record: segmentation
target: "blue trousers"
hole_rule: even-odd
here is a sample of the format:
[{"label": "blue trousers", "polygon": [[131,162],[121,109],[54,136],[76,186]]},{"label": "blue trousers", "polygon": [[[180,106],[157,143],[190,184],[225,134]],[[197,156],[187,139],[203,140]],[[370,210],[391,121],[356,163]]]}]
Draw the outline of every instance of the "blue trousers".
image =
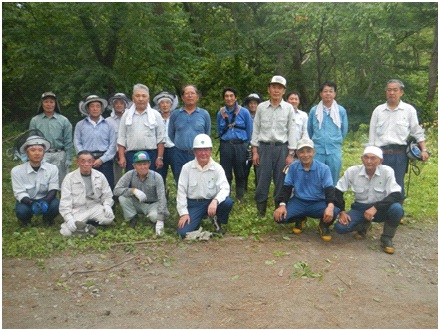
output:
[{"label": "blue trousers", "polygon": [[[373,204],[366,204],[354,202],[351,206],[351,210],[347,212],[351,216],[351,221],[346,225],[340,224],[338,221],[334,226],[335,231],[340,234],[345,234],[353,231],[353,229],[356,225],[367,221],[364,217],[364,212],[369,208],[373,206]],[[393,203],[385,210],[379,210],[375,215],[373,222],[388,222],[392,226],[399,226],[400,220],[404,215],[404,211],[401,204],[397,203]]]},{"label": "blue trousers", "polygon": [[102,164],[100,167],[94,168],[102,173],[103,173],[109,184],[112,191],[114,188],[114,178],[113,163],[113,159]]},{"label": "blue trousers", "polygon": [[[280,223],[289,223],[294,222],[302,218],[307,217],[316,218],[321,219],[327,206],[326,201],[309,201],[303,200],[293,196],[288,202],[286,207],[287,211],[287,217],[283,219]],[[334,207],[334,211],[333,220],[338,216],[339,210],[337,207]]]},{"label": "blue trousers", "polygon": [[334,186],[337,184],[339,177],[342,165],[342,155],[341,150],[333,154],[324,154],[316,153],[314,157],[314,159],[315,159],[329,166]]},{"label": "blue trousers", "polygon": [[178,187],[178,181],[183,165],[190,161],[191,161],[195,158],[194,154],[190,154],[176,148],[173,155],[174,159],[175,172],[173,172],[174,174],[175,181]]},{"label": "blue trousers", "polygon": [[165,148],[164,150],[163,163],[163,167],[157,170],[157,172],[162,176],[164,183],[165,188],[166,186],[166,179],[169,167],[171,167],[172,172],[175,178],[176,174],[175,156],[174,156],[176,148],[174,147],[170,147],[172,148]]},{"label": "blue trousers", "polygon": [[139,151],[146,151],[150,157],[151,161],[150,168],[151,170],[156,171],[155,162],[156,162],[157,154],[157,149],[152,149],[148,150],[144,149],[145,150],[133,150],[127,151],[125,155],[126,159],[126,164],[125,171],[127,172],[130,170],[134,169],[133,164],[133,160],[134,154],[138,152]]},{"label": "blue trousers", "polygon": [[405,152],[404,153],[396,154],[384,154],[383,157],[383,165],[387,165],[389,166],[394,170],[396,182],[401,186],[401,192],[404,197],[405,197],[404,181],[405,174],[407,170],[408,164],[408,158]]},{"label": "blue trousers", "polygon": [[[20,222],[24,225],[29,224],[34,214],[32,210],[32,207],[26,204],[16,201],[15,210],[16,216]],[[54,198],[49,204],[48,210],[43,216],[43,221],[48,222],[52,222],[55,217],[59,214],[59,203],[58,199]]]},{"label": "blue trousers", "polygon": [[[200,200],[196,200],[188,199],[188,210],[190,219],[190,223],[186,223],[183,228],[178,228],[177,233],[183,238],[185,237],[187,232],[195,231],[199,228],[202,220],[207,214],[208,207],[212,200],[213,199]],[[228,196],[223,202],[218,205],[217,210],[217,221],[223,224],[228,224],[229,213],[231,212],[234,201]]]}]

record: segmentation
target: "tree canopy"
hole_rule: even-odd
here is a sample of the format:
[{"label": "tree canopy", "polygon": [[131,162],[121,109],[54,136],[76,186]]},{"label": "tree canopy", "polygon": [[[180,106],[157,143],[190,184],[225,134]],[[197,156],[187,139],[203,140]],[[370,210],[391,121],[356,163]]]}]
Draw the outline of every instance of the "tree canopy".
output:
[{"label": "tree canopy", "polygon": [[228,3],[138,3],[53,3],[16,3],[6,2],[2,4],[3,24],[3,121],[23,121],[34,116],[41,93],[51,90],[60,97],[63,112],[74,122],[79,119],[78,102],[91,93],[106,97],[116,92],[131,94],[133,84],[143,83],[150,87],[151,96],[164,89],[177,93],[187,83],[196,84],[202,93],[200,104],[214,114],[222,103],[221,92],[224,87],[232,86],[238,90],[240,100],[253,91],[266,96],[267,85],[272,75],[281,73],[287,80],[288,90],[297,89],[302,95],[302,108],[307,111],[319,100],[318,87],[325,80],[333,80],[339,85],[337,99],[347,108],[353,128],[360,123],[367,123],[375,106],[385,101],[385,83],[392,78],[402,79],[406,86],[406,101],[416,106],[422,122],[431,122],[437,117],[437,3],[262,3],[258,2]]}]

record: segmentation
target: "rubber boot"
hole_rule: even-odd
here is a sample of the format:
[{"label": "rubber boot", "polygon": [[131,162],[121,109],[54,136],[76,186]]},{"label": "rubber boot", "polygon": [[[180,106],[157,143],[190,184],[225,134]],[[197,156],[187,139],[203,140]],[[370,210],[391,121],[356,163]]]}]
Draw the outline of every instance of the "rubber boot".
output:
[{"label": "rubber boot", "polygon": [[383,249],[383,251],[389,254],[393,254],[394,253],[394,249],[392,241],[397,229],[397,226],[392,226],[387,222],[385,222],[383,232],[381,236],[381,245]]},{"label": "rubber boot", "polygon": [[264,202],[257,202],[257,209],[258,217],[265,217],[267,206],[267,201],[262,201]]},{"label": "rubber boot", "polygon": [[243,199],[245,191],[244,187],[236,187],[236,196],[237,200],[241,203],[244,203],[244,199]]},{"label": "rubber boot", "polygon": [[330,230],[330,226],[332,223],[333,222],[327,223],[325,223],[321,218],[318,228],[319,228],[319,232],[322,240],[328,242],[326,241],[330,241],[332,238]]},{"label": "rubber boot", "polygon": [[137,215],[135,216],[131,219],[129,221],[129,225],[131,228],[135,228],[137,224],[138,220],[138,216]]}]

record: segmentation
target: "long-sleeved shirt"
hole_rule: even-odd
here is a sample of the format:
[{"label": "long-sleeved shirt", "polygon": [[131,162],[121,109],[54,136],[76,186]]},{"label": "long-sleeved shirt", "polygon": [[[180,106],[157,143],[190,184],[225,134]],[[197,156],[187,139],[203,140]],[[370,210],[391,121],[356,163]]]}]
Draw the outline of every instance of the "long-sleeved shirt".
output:
[{"label": "long-sleeved shirt", "polygon": [[406,145],[408,136],[411,135],[419,142],[425,141],[424,131],[419,124],[416,109],[412,106],[402,101],[401,101],[396,109],[392,110],[388,108],[387,103],[377,106],[373,112],[370,123],[369,134],[369,144],[380,147],[393,144],[398,145]]},{"label": "long-sleeved shirt", "polygon": [[301,110],[295,110],[296,116],[295,125],[296,123],[296,140],[298,141],[301,139],[305,138],[309,138],[307,128],[308,118],[308,114],[305,112]]},{"label": "long-sleeved shirt", "polygon": [[230,191],[230,187],[225,174],[224,170],[221,165],[217,163],[211,158],[208,164],[203,169],[198,163],[196,159],[189,162],[184,165],[181,172],[178,183],[177,198],[177,210],[180,216],[185,214],[189,214],[187,206],[188,204],[187,199],[217,199],[218,203],[222,203],[229,195]]},{"label": "long-sleeved shirt", "polygon": [[260,142],[281,142],[283,143],[288,142],[288,149],[296,149],[297,142],[296,137],[296,125],[295,121],[296,119],[293,107],[288,103],[282,100],[280,104],[275,109],[271,104],[269,100],[259,104],[256,113],[253,123],[253,129],[251,145],[258,148]]},{"label": "long-sleeved shirt", "polygon": [[[394,171],[391,167],[384,165],[378,165],[372,178],[368,176],[364,165],[356,165],[348,168],[338,182],[336,186],[336,189],[343,193],[348,191],[349,187],[353,191],[355,202],[366,204],[376,203],[381,201],[394,192],[401,193],[401,187],[396,182]],[[402,200],[402,194],[401,196],[401,202]]]},{"label": "long-sleeved shirt", "polygon": [[66,153],[66,160],[71,162],[73,157],[73,144],[72,125],[68,119],[64,116],[60,114],[55,112],[52,117],[48,117],[43,113],[38,114],[32,118],[28,129],[37,129],[41,131],[46,139],[51,143],[51,148],[56,149],[64,149]]},{"label": "long-sleeved shirt", "polygon": [[[157,144],[165,143],[166,137],[165,127],[161,115],[155,110],[149,107],[148,109],[139,114],[136,110],[132,116],[132,122],[127,125],[127,117],[131,115],[129,110],[124,113],[121,119],[117,140],[117,144],[123,146],[127,151],[136,150],[152,150],[157,149]],[[148,120],[148,114],[149,110],[155,118],[155,126],[152,127]]]},{"label": "long-sleeved shirt", "polygon": [[92,169],[91,175],[91,179],[93,190],[93,198],[91,199],[87,197],[86,190],[86,185],[78,167],[75,171],[68,173],[62,183],[61,192],[61,197],[59,207],[59,211],[62,217],[66,219],[87,208],[90,208],[96,205],[107,205],[111,207],[114,203],[111,189],[104,175],[99,171]]},{"label": "long-sleeved shirt", "polygon": [[143,182],[139,177],[135,169],[124,174],[118,182],[113,191],[115,196],[122,196],[129,197],[134,196],[132,189],[135,188],[144,192],[147,198],[146,203],[153,203],[158,202],[158,213],[164,220],[164,216],[168,214],[167,204],[164,185],[162,177],[156,171],[149,170],[146,178]]},{"label": "long-sleeved shirt", "polygon": [[[251,140],[253,123],[253,120],[250,115],[249,111],[245,108],[240,106],[236,103],[234,108],[230,110],[226,107],[217,112],[217,131],[218,135],[221,139],[225,141],[234,140],[240,140],[248,142]],[[222,111],[227,114],[227,118],[223,118]],[[235,116],[238,106],[240,111]]]},{"label": "long-sleeved shirt", "polygon": [[15,166],[11,171],[11,177],[14,196],[17,201],[21,201],[24,197],[37,200],[43,198],[52,190],[60,190],[58,176],[58,169],[56,166],[43,161],[40,166],[37,172],[32,168],[29,162]]},{"label": "long-sleeved shirt", "polygon": [[209,113],[204,109],[198,107],[189,115],[182,107],[174,111],[173,111],[169,120],[168,134],[170,139],[175,145],[175,147],[181,150],[188,151],[192,150],[194,138],[199,134],[205,134],[210,135],[211,131],[211,121]]},{"label": "long-sleeved shirt", "polygon": [[105,153],[100,158],[103,163],[104,163],[113,159],[117,151],[116,140],[116,136],[113,128],[101,115],[101,117],[97,124],[88,117],[82,120],[76,124],[74,134],[74,142],[77,153],[83,150],[94,151],[100,151]]},{"label": "long-sleeved shirt", "polygon": [[333,121],[329,114],[329,113],[324,112],[321,128],[319,128],[319,122],[317,119],[316,112],[317,106],[314,106],[309,113],[308,124],[307,126],[309,138],[313,140],[315,147],[316,153],[328,155],[341,152],[342,144],[345,137],[348,131],[348,120],[345,108],[340,105],[338,105],[341,127],[339,128]]}]

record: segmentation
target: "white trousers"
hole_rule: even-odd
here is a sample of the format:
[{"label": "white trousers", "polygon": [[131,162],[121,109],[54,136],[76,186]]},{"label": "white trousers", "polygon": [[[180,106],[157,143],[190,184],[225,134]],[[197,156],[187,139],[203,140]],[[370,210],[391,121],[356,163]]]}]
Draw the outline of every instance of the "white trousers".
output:
[{"label": "white trousers", "polygon": [[[114,219],[114,213],[108,218],[105,214],[103,205],[97,204],[90,208],[81,210],[74,214],[74,221],[86,222],[89,220],[93,220],[97,221],[101,225],[108,225],[112,223]],[[61,226],[60,233],[64,236],[71,236],[73,232],[69,229],[65,222]]]}]

